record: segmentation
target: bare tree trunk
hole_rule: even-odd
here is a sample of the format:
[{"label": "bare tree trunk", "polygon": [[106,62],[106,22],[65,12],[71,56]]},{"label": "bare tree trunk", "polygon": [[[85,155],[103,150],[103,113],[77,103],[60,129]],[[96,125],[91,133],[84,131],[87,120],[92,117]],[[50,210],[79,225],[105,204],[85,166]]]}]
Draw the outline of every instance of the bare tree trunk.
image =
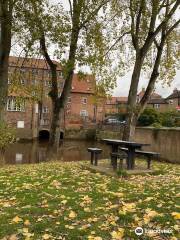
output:
[{"label": "bare tree trunk", "polygon": [[137,108],[136,104],[137,100],[137,94],[139,79],[143,61],[143,55],[142,57],[140,51],[136,56],[136,60],[132,76],[131,80],[131,84],[128,98],[127,111],[126,124],[124,128],[123,136],[123,140],[133,140],[134,135],[135,131],[135,128],[137,120]]},{"label": "bare tree trunk", "polygon": [[11,37],[12,17],[12,9],[13,7],[10,1],[5,0],[3,1],[1,0],[0,3],[0,121],[3,120],[4,116],[4,112],[7,100],[8,88],[8,68],[9,56],[11,45]]},{"label": "bare tree trunk", "polygon": [[60,110],[59,105],[57,101],[52,101],[52,118],[51,122],[50,137],[49,141],[50,145],[54,145],[58,146],[59,145],[60,133]]},{"label": "bare tree trunk", "polygon": [[58,97],[57,76],[56,70],[57,66],[53,62],[50,57],[47,51],[44,33],[42,33],[42,37],[40,40],[41,48],[49,66],[50,66],[51,71],[52,75],[52,88],[50,94],[52,101],[53,110],[53,114],[51,123],[50,136],[50,142],[49,142],[51,146],[59,146],[60,134],[60,119],[69,95],[70,94],[73,76],[75,64],[77,45],[80,28],[80,17],[82,6],[83,5],[78,5],[75,1],[74,3],[74,10],[72,18],[72,29],[70,43],[69,57],[67,63],[65,71],[65,80],[64,87],[63,89],[60,97]]}]

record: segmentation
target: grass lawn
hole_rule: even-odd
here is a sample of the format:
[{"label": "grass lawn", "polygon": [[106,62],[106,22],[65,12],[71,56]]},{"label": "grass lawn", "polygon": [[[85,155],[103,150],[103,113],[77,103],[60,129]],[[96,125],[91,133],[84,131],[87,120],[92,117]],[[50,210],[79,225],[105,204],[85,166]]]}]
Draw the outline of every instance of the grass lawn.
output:
[{"label": "grass lawn", "polygon": [[[159,174],[155,176],[151,175],[141,176],[132,176],[127,179],[115,178],[91,172],[82,168],[80,164],[74,163],[51,162],[34,165],[7,166],[0,169],[0,239],[8,239],[12,240],[21,239],[65,239],[69,240],[84,239],[93,240],[130,239],[180,239],[178,235],[179,220],[180,216],[178,202],[180,195],[178,189],[179,179],[178,174],[180,166],[176,165],[161,163],[154,163],[153,167],[159,170]],[[137,236],[134,231],[138,226],[143,228],[145,233],[141,236]]]}]

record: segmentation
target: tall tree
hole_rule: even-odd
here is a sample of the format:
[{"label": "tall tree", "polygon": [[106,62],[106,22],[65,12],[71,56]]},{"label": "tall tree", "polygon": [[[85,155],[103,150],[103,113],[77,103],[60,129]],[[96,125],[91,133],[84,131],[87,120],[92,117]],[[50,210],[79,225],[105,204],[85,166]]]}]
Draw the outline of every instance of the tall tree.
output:
[{"label": "tall tree", "polygon": [[[71,90],[72,80],[75,68],[78,63],[80,65],[88,63],[87,56],[87,52],[85,49],[87,45],[87,38],[96,34],[87,30],[92,28],[97,24],[98,12],[107,4],[109,0],[99,0],[95,1],[79,0],[69,0],[69,7],[70,11],[67,13],[62,6],[53,8],[49,11],[48,16],[44,17],[44,10],[39,8],[36,3],[32,0],[32,12],[34,15],[34,23],[28,21],[28,24],[31,34],[35,31],[34,38],[35,40],[39,39],[42,53],[50,68],[52,75],[52,88],[49,94],[52,101],[52,119],[50,133],[50,145],[58,145],[60,137],[60,120],[69,95]],[[64,81],[64,86],[59,96],[59,91],[57,79],[57,63],[54,62],[49,52],[49,43],[58,45],[57,56],[62,65]],[[67,58],[62,59],[65,54]],[[28,16],[27,19],[33,19]]]},{"label": "tall tree", "polygon": [[8,63],[11,46],[12,28],[12,16],[13,12],[14,2],[13,0],[0,0],[0,121],[3,120],[5,105],[6,105],[8,88]]},{"label": "tall tree", "polygon": [[[126,63],[129,68],[133,65],[129,94],[128,98],[126,126],[125,127],[123,137],[126,140],[133,139],[134,136],[136,123],[139,116],[144,109],[154,89],[157,79],[161,79],[169,81],[173,78],[177,65],[179,53],[177,39],[178,41],[177,27],[180,21],[177,11],[180,4],[180,0],[153,0],[149,1],[145,0],[132,0],[119,2],[115,1],[112,1],[111,10],[111,15],[114,19],[113,23],[115,27],[112,31],[113,32],[112,36],[116,39],[110,48],[107,53],[110,54],[112,50],[119,50],[121,59],[119,60],[120,66],[124,66]],[[148,74],[148,84],[144,95],[140,102],[137,102],[137,94],[140,78],[143,72]]]}]

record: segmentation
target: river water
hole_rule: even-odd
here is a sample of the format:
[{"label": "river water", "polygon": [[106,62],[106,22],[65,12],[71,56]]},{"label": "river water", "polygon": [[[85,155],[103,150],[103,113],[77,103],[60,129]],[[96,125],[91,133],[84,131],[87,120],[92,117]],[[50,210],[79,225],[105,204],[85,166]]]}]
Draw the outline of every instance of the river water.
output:
[{"label": "river water", "polygon": [[[5,158],[2,164],[24,164],[37,163],[45,161],[49,158],[48,151],[48,142],[46,141],[36,141],[34,142],[19,142],[9,145],[5,153]],[[102,149],[103,151],[101,155],[101,158],[109,158],[110,150],[109,146],[100,142],[79,140],[64,140],[60,145],[58,152],[55,156],[55,158],[59,161],[67,162],[68,161],[73,161],[90,160],[90,153],[87,152],[87,148],[90,147],[98,147]]]}]

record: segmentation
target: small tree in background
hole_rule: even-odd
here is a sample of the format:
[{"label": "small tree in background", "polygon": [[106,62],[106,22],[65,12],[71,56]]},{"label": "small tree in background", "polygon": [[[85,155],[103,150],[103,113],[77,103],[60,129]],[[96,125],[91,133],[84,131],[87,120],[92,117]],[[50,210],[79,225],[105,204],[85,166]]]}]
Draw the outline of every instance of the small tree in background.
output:
[{"label": "small tree in background", "polygon": [[12,144],[15,140],[15,133],[13,129],[7,126],[8,125],[1,121],[0,122],[0,163],[3,163],[4,161],[4,156],[5,150],[8,144],[9,145],[11,142]]}]

